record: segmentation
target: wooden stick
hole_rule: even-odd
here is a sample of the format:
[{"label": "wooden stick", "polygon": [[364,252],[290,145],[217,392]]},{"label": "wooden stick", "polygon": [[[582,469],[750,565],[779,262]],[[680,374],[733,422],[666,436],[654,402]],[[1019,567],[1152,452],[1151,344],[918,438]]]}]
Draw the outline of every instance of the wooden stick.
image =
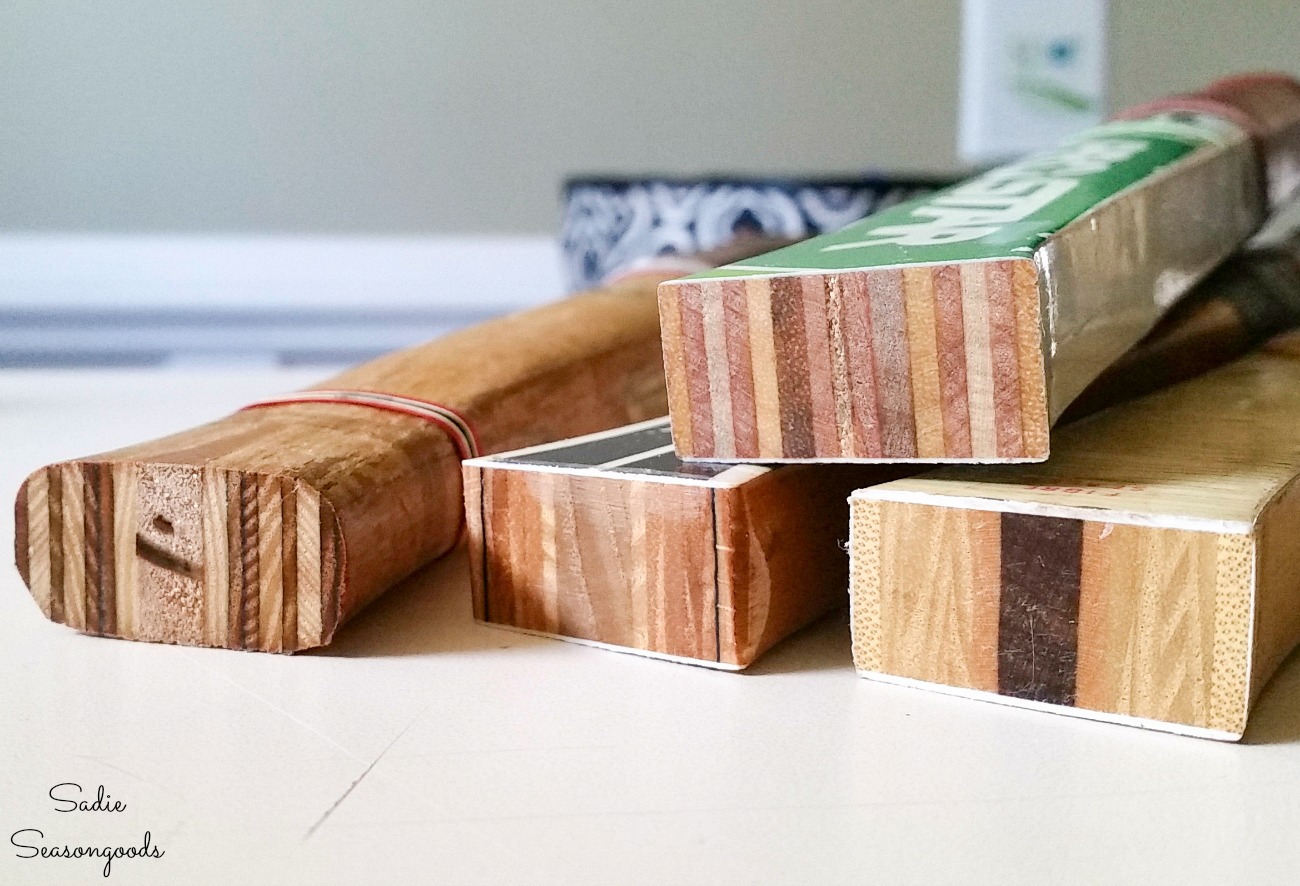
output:
[{"label": "wooden stick", "polygon": [[1090,382],[1149,331],[1169,306],[1229,255],[1263,220],[1266,204],[1257,150],[1267,151],[1268,182],[1278,198],[1295,182],[1277,170],[1295,162],[1300,136],[1300,88],[1267,81],[1215,84],[1195,111],[1181,106],[1107,124],[1051,152],[994,170],[956,187],[889,210],[828,236],[660,286],[660,303],[674,440],[683,458],[731,461],[884,461],[1023,462],[1047,458],[1049,427]]},{"label": "wooden stick", "polygon": [[[644,654],[728,669],[744,668],[775,643],[843,603],[847,564],[840,548],[845,536],[846,498],[855,489],[913,473],[914,465],[761,466],[680,461],[672,452],[666,418],[592,436],[465,462],[465,489],[476,618],[487,623]],[[1095,410],[1223,364],[1277,331],[1300,325],[1300,262],[1292,252],[1300,235],[1295,231],[1281,247],[1256,249],[1238,256],[1201,285],[1126,358],[1102,376],[1078,403]]]},{"label": "wooden stick", "polygon": [[1050,461],[1041,465],[986,470],[951,468],[858,491],[851,500],[851,595],[855,663],[863,676],[1093,718],[1222,739],[1241,737],[1251,703],[1300,637],[1300,601],[1295,578],[1300,565],[1300,335],[1293,333],[1263,350],[1199,378],[1061,429]]},{"label": "wooden stick", "polygon": [[[453,547],[462,529],[461,452],[444,426],[419,417],[344,403],[305,402],[244,411],[160,440],[40,469],[25,481],[16,504],[16,557],[24,580],[47,617],[86,632],[138,640],[285,652],[325,645],[343,623],[393,583]],[[654,286],[680,269],[643,268],[608,288],[477,326],[357,367],[326,382],[321,388],[383,392],[442,403],[474,425],[483,452],[499,451],[660,415],[666,409]],[[743,255],[769,240],[739,244],[730,255]]]}]

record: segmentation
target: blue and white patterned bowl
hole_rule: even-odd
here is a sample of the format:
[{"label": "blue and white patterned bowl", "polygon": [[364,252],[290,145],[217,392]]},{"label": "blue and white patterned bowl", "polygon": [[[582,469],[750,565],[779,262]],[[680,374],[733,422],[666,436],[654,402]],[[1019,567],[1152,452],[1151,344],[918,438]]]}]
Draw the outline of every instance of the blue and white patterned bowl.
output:
[{"label": "blue and white patterned bowl", "polygon": [[868,175],[858,178],[729,178],[717,176],[702,178],[574,178],[565,183],[561,241],[569,284],[575,290],[590,288],[637,263],[656,256],[692,254],[722,246],[742,232],[787,238],[802,238],[839,229],[874,212],[953,183],[951,179]]}]

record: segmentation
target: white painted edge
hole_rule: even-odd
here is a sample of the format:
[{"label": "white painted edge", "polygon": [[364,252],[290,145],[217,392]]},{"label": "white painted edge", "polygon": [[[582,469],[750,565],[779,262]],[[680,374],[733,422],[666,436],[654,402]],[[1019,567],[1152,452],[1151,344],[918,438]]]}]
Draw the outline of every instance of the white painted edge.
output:
[{"label": "white painted edge", "polygon": [[476,619],[477,624],[526,635],[558,640],[608,651],[692,666],[723,672],[739,672],[744,670],[745,666],[655,652],[641,649],[518,627],[484,620]]},{"label": "white painted edge", "polygon": [[1225,520],[1174,514],[1151,514],[1112,509],[1105,506],[1065,505],[917,491],[890,487],[891,483],[855,490],[849,500],[893,502],[940,507],[1077,519],[1098,522],[1231,534],[1250,535],[1254,530],[1254,521]]},{"label": "white painted edge", "polygon": [[583,467],[521,463],[514,463],[504,460],[521,456],[532,455],[627,434],[667,424],[669,420],[666,416],[631,424],[608,430],[477,458],[466,460],[461,464],[485,470],[501,469],[575,476],[599,477],[624,482],[635,480],[640,482],[715,488],[735,488],[768,472],[772,468],[750,464],[737,464],[711,478],[696,478],[659,474],[639,474],[607,470],[622,463],[634,461],[668,450],[664,447],[643,452],[599,466]]},{"label": "white painted edge", "polygon": [[1236,742],[1242,738],[1241,734],[1133,716],[1107,713],[1000,695],[995,693],[952,686],[859,669],[858,676],[872,681],[918,689],[984,702],[1048,713],[1198,738]]},{"label": "white painted edge", "polygon": [[[508,462],[497,461],[495,455],[464,461],[463,463],[484,470],[509,470],[536,473],[547,473],[568,476],[596,477],[622,482],[634,481],[655,484],[691,486],[720,489],[735,488],[768,472],[770,469],[755,465],[736,465],[711,478],[697,478],[665,474],[622,472],[594,467]],[[652,453],[639,453],[638,457],[646,457]]]}]

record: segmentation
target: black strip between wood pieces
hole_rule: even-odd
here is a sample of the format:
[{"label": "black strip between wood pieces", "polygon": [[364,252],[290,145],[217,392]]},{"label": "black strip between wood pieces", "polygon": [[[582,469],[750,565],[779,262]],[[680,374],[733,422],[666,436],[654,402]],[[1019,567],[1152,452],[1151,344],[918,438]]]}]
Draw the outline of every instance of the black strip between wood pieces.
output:
[{"label": "black strip between wood pieces", "polygon": [[1001,695],[1064,706],[1075,705],[1082,538],[1082,522],[1077,520],[1008,513],[1001,514],[1001,592],[999,608],[998,657],[998,690]]}]

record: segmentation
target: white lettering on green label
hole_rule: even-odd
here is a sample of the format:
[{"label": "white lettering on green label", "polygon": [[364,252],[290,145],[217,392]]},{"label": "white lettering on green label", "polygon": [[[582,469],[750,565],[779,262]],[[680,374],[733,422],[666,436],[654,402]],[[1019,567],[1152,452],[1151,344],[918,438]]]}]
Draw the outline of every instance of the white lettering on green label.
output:
[{"label": "white lettering on green label", "polygon": [[1114,164],[1128,159],[1149,147],[1149,142],[1127,139],[1102,139],[1078,143],[1061,155],[1047,155],[1039,159],[1000,168],[949,190],[912,210],[913,223],[879,227],[871,232],[873,238],[822,247],[823,253],[892,243],[907,246],[924,246],[973,240],[996,232],[999,227],[1026,219],[1063,197],[1080,184],[1080,176],[1101,173]]},{"label": "white lettering on green label", "polygon": [[1246,144],[1244,133],[1233,124],[1212,115],[1174,112],[1136,120],[1117,121],[1095,128],[1053,150],[990,171],[951,188],[884,211],[839,231],[738,263],[695,275],[699,277],[727,277],[843,270],[892,265],[1027,256],[1050,235],[1112,197],[1202,147]]}]

